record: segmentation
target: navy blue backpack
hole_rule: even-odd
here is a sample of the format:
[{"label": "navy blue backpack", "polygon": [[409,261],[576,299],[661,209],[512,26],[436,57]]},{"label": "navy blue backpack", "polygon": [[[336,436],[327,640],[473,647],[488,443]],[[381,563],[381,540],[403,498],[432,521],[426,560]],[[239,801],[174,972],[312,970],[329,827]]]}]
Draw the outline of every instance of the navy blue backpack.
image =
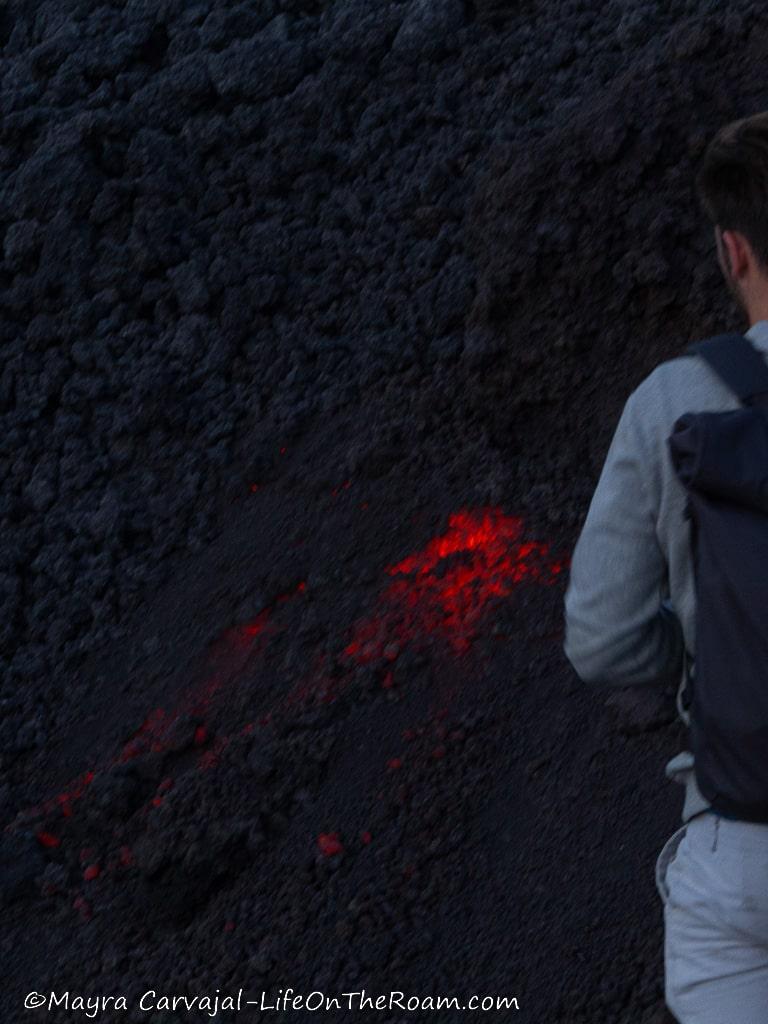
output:
[{"label": "navy blue backpack", "polygon": [[686,515],[690,521],[696,597],[695,630],[695,671],[688,678],[681,698],[688,711],[690,742],[698,788],[714,809],[743,820],[768,823],[768,368],[760,351],[742,334],[724,334],[689,345],[685,353],[703,357],[742,402],[739,409],[717,412],[687,412],[677,419],[667,440],[675,472],[687,492]]}]

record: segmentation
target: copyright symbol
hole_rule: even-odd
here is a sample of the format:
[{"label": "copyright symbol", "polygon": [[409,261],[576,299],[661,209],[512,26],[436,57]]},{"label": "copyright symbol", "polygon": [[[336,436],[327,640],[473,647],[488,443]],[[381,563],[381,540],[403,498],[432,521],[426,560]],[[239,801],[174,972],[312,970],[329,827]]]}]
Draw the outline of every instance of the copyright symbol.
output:
[{"label": "copyright symbol", "polygon": [[45,1004],[46,1000],[46,997],[40,993],[34,992],[30,992],[26,997],[24,1003],[25,1009],[31,1009],[39,1007]]}]

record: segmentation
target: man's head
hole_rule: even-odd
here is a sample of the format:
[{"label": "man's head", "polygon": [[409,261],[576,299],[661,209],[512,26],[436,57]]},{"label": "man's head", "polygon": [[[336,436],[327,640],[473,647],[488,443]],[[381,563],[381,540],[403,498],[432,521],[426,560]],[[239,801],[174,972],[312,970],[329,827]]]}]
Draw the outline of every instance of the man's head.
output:
[{"label": "man's head", "polygon": [[714,227],[718,260],[730,292],[750,324],[762,319],[768,319],[768,110],[730,123],[721,128],[707,148],[695,182],[699,198]]}]

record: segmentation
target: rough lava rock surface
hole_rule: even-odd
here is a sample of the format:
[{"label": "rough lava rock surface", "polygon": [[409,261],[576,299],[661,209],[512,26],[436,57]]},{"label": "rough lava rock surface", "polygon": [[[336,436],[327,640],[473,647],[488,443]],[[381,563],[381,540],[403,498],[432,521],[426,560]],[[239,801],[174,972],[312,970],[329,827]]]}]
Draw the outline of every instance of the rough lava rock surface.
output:
[{"label": "rough lava rock surface", "polygon": [[[767,107],[768,19],[759,3],[697,0],[599,4],[438,0],[26,2],[10,0],[0,10],[0,474],[0,704],[3,1020],[24,1020],[23,994],[33,989],[96,993],[313,990],[518,996],[520,1021],[662,1023],[661,910],[653,883],[653,858],[679,818],[681,796],[663,777],[663,764],[684,739],[668,703],[646,708],[585,691],[561,655],[563,564],[574,542],[624,399],[645,374],[692,339],[734,325],[710,238],[691,191],[692,173],[709,135],[725,120]],[[500,532],[514,547],[517,516],[529,541],[547,545],[550,587],[532,578],[519,548],[512,591],[482,595]],[[393,1009],[381,1021],[432,1020],[434,1014]],[[422,604],[403,604],[398,575],[409,580]],[[475,573],[472,592],[446,587]],[[474,540],[450,547],[469,521]],[[511,518],[474,519],[490,507]]]}]

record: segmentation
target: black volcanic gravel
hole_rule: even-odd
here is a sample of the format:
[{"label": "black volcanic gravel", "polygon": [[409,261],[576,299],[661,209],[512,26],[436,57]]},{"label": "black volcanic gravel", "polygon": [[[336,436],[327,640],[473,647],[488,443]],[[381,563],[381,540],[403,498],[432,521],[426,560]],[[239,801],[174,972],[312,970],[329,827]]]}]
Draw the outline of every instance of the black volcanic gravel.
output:
[{"label": "black volcanic gravel", "polygon": [[[734,325],[707,226],[694,201],[691,176],[708,138],[723,121],[767,107],[768,16],[753,2],[502,3],[497,0],[259,0],[259,4],[183,0],[113,4],[9,1],[0,10],[0,594],[0,895],[3,905],[3,1021],[78,1019],[61,1008],[40,1017],[21,1008],[26,991],[116,994],[264,991],[517,995],[521,1022],[663,1024],[661,908],[653,882],[653,858],[679,819],[682,794],[664,780],[663,762],[685,742],[669,694],[609,701],[579,684],[561,653],[564,574],[549,587],[525,580],[510,597],[491,600],[461,655],[434,634],[395,642],[401,622],[381,605],[390,567],[447,533],[457,510],[500,507],[562,560],[572,548],[625,396],[653,366],[692,339]],[[393,635],[371,661],[353,666],[343,652],[356,622],[380,614]],[[465,1020],[467,1013],[387,1010],[381,1022]],[[135,756],[120,756],[136,737],[156,740]],[[154,1021],[134,1009],[103,1020]],[[230,1020],[271,1020],[254,1008]],[[326,1020],[358,1019],[337,1009]]]}]

